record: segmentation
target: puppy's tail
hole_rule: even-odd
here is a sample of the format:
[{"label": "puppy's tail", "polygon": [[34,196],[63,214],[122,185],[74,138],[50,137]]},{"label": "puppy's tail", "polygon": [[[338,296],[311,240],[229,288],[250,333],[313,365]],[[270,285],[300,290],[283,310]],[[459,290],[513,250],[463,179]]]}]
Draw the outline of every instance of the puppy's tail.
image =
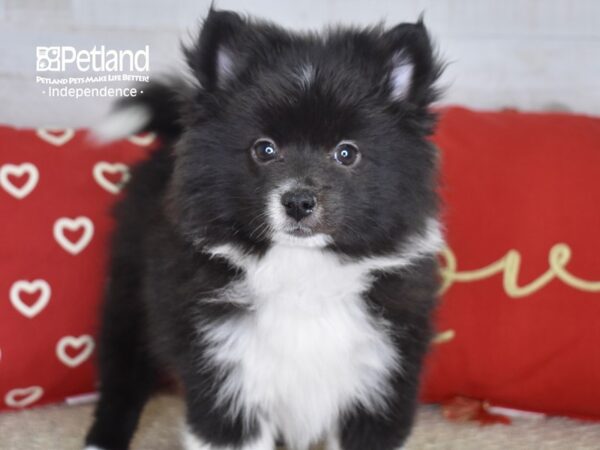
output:
[{"label": "puppy's tail", "polygon": [[138,86],[136,96],[124,98],[118,101],[108,117],[92,130],[93,137],[97,142],[105,143],[121,139],[140,132],[155,132],[164,142],[176,139],[181,132],[180,115],[181,106],[182,84],[174,81],[166,82],[153,81],[148,85]]}]

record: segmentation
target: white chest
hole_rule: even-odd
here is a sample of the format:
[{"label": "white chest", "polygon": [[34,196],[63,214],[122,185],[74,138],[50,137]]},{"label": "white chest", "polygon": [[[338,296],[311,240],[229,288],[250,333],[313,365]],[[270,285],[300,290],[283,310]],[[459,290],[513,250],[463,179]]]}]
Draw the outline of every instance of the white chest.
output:
[{"label": "white chest", "polygon": [[359,265],[341,264],[336,257],[316,249],[277,246],[261,259],[245,265],[246,278],[224,294],[226,300],[249,304],[249,313],[219,324],[211,324],[203,331],[212,344],[211,355],[216,364],[232,369],[220,388],[219,399],[233,405],[234,411],[257,413],[286,438],[300,448],[318,439],[333,426],[340,413],[352,404],[360,403],[369,408],[376,408],[382,403],[387,391],[387,381],[391,371],[398,367],[400,357],[392,346],[385,323],[369,314],[361,295],[370,285],[370,273]]}]

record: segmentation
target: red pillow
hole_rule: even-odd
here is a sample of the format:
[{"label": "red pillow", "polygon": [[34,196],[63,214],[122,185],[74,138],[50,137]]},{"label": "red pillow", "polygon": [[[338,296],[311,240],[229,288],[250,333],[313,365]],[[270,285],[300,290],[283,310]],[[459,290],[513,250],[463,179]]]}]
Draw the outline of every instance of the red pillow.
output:
[{"label": "red pillow", "polygon": [[24,407],[63,400],[68,397],[90,392],[94,389],[94,370],[92,362],[98,307],[104,281],[104,268],[107,252],[107,237],[113,223],[108,212],[119,192],[120,184],[127,175],[127,165],[143,157],[153,137],[147,135],[99,149],[91,149],[84,132],[75,132],[70,129],[59,130],[41,129],[34,131],[0,127],[0,267],[0,409]]},{"label": "red pillow", "polygon": [[566,114],[526,114],[515,112],[475,112],[460,108],[453,108],[444,112],[435,140],[441,149],[443,169],[442,193],[445,199],[448,249],[445,255],[445,293],[438,317],[439,341],[429,358],[423,396],[426,401],[441,402],[457,395],[487,400],[496,405],[557,414],[600,418],[600,119]]},{"label": "red pillow", "polygon": [[[600,418],[600,351],[600,281],[600,217],[600,119],[556,114],[477,113],[455,107],[444,112],[436,139],[442,150],[448,238],[452,253],[446,252],[446,292],[438,315],[439,341],[428,360],[423,396],[426,401],[444,401],[458,394],[491,401],[498,405],[546,412]],[[94,391],[93,338],[104,277],[108,234],[113,224],[107,212],[117,196],[124,167],[146,155],[149,138],[133,138],[137,145],[126,141],[96,150],[90,149],[83,132],[39,130],[20,131],[0,127],[0,278],[0,386],[0,409],[23,407],[61,400]],[[554,271],[549,272],[548,254]]]}]

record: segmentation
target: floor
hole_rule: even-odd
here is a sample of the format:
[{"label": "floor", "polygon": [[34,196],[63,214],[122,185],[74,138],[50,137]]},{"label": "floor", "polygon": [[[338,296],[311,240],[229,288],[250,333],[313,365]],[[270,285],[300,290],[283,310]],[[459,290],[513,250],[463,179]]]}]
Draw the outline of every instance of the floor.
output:
[{"label": "floor", "polygon": [[[438,408],[424,405],[419,412],[416,427],[407,445],[406,450],[556,450],[600,450],[600,424],[582,422],[561,418],[516,419],[511,426],[499,425],[483,427],[473,423],[458,424],[449,422],[443,419]],[[54,406],[21,412],[0,414],[0,450],[81,450],[84,434],[91,417],[92,405],[76,406]],[[132,450],[179,450],[179,432],[182,421],[182,402],[174,395],[162,395],[155,398],[148,406],[143,416],[139,431],[132,446]]]}]

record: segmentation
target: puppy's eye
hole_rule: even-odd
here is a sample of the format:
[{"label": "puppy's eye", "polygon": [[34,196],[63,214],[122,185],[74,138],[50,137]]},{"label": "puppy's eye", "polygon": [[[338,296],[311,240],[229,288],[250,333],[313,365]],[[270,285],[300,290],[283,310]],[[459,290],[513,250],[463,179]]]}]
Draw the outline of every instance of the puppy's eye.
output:
[{"label": "puppy's eye", "polygon": [[280,157],[279,151],[275,143],[268,139],[258,139],[254,144],[252,148],[252,155],[255,160],[260,163],[267,163],[277,159]]},{"label": "puppy's eye", "polygon": [[338,145],[334,151],[333,156],[335,161],[340,164],[346,166],[351,166],[356,164],[360,159],[360,153],[357,146],[350,142],[343,142]]}]

